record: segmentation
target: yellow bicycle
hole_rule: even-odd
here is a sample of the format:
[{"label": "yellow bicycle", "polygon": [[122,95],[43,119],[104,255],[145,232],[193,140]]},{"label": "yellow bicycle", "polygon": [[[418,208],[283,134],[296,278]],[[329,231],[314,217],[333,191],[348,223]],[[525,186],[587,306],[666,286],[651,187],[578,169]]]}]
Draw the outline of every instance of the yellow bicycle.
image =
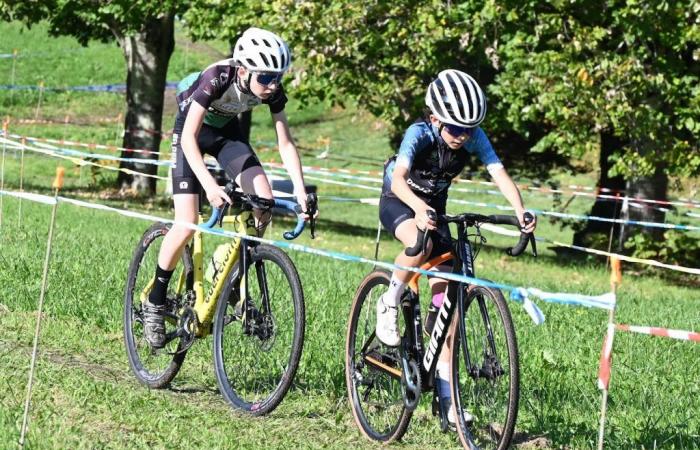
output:
[{"label": "yellow bicycle", "polygon": [[[166,346],[155,351],[145,340],[142,306],[151,289],[161,241],[171,228],[171,224],[154,223],[143,235],[135,251],[129,270],[125,292],[123,324],[127,354],[132,371],[140,382],[151,388],[163,388],[171,382],[181,367],[188,350],[197,338],[213,335],[214,366],[220,392],[233,407],[253,415],[262,415],[271,411],[280,403],[290,386],[297,370],[303,347],[305,327],[305,311],[302,287],[296,268],[288,255],[276,247],[236,237],[217,251],[220,261],[212,260],[214,268],[209,286],[205,293],[204,259],[204,233],[197,231],[191,244],[186,246],[173,275],[166,298]],[[271,200],[236,192],[230,183],[226,190],[233,201],[234,215],[225,215],[223,210],[216,210],[205,226],[210,228],[217,224],[233,224],[238,234],[257,234],[252,209],[271,211],[273,207],[297,213],[297,225],[294,231],[284,233],[285,238],[292,239],[301,234],[305,225],[299,206],[287,200]],[[309,196],[309,211],[313,218],[316,202],[315,194]],[[204,221],[200,211],[200,225]],[[310,221],[312,236],[314,223]]]}]

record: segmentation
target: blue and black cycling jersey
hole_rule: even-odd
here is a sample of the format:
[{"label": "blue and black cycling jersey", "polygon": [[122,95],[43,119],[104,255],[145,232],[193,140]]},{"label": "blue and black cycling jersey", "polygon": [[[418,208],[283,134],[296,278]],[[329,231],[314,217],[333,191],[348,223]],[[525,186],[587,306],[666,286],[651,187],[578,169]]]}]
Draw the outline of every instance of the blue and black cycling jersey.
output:
[{"label": "blue and black cycling jersey", "polygon": [[478,156],[490,172],[503,167],[490,142],[483,130],[479,126],[468,140],[459,149],[450,149],[439,135],[439,129],[425,121],[413,123],[407,130],[397,154],[389,159],[385,164],[382,197],[397,197],[391,190],[391,184],[394,168],[398,165],[408,169],[407,183],[416,195],[428,201],[446,199],[448,189],[453,179],[461,173],[472,154]]}]

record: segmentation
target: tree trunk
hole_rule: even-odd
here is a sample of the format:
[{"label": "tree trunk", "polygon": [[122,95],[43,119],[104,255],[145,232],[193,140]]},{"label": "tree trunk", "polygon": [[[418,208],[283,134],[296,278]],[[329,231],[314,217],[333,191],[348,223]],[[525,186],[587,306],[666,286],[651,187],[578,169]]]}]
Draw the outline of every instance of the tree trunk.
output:
[{"label": "tree trunk", "polygon": [[[664,167],[657,167],[655,174],[649,177],[637,178],[627,181],[627,196],[661,200],[667,200],[668,178]],[[655,205],[644,202],[637,202],[630,200],[630,205],[622,211],[621,218],[625,220],[642,221],[662,223],[665,222],[665,212],[658,209]],[[636,226],[624,226],[622,229],[622,235],[620,239],[620,246],[635,233],[642,232],[647,233],[657,240],[663,240],[665,229],[661,228],[642,227]]]},{"label": "tree trunk", "polygon": [[[623,146],[623,142],[610,132],[604,132],[601,136],[601,147],[599,161],[600,169],[600,173],[597,187],[611,189],[615,191],[620,191],[625,189],[625,182],[622,176],[611,177],[607,174],[612,166],[609,157]],[[619,225],[612,225],[608,222],[594,221],[588,221],[584,229],[575,233],[573,240],[574,245],[587,246],[590,244],[590,239],[593,234],[602,234],[609,235],[612,226],[615,236],[619,236]],[[609,218],[615,218],[620,216],[622,202],[618,202],[610,199],[602,198],[596,198],[593,206],[589,214],[593,216]],[[610,192],[601,192],[602,194],[611,195]]]},{"label": "tree trunk", "polygon": [[[158,153],[160,146],[164,93],[169,60],[174,48],[174,14],[169,14],[147,21],[141,31],[129,36],[117,36],[126,58],[127,72],[127,112],[124,125],[126,131],[123,140],[123,147],[130,149],[146,149]],[[148,195],[154,195],[156,186],[156,178],[119,172],[117,184],[121,191],[129,190]],[[149,175],[156,175],[158,166],[152,164],[135,162],[121,162],[120,168],[128,169]],[[153,154],[124,151],[122,157],[142,159],[156,159]]]}]

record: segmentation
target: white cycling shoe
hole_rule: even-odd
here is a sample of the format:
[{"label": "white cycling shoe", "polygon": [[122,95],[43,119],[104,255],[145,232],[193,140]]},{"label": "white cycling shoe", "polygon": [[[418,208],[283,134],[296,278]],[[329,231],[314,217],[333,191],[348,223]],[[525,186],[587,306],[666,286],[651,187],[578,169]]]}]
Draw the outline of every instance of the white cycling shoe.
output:
[{"label": "white cycling shoe", "polygon": [[[456,422],[454,413],[453,409],[449,403],[447,406],[448,410],[447,415],[448,422],[451,427],[456,427]],[[469,426],[474,420],[474,416],[466,410],[462,410],[464,421]],[[451,399],[449,402],[451,403]]]},{"label": "white cycling shoe", "polygon": [[400,337],[398,329],[398,306],[390,306],[385,304],[383,300],[384,295],[381,295],[377,302],[377,312],[376,335],[379,340],[384,344],[391,347],[395,347],[399,345],[400,341]]}]

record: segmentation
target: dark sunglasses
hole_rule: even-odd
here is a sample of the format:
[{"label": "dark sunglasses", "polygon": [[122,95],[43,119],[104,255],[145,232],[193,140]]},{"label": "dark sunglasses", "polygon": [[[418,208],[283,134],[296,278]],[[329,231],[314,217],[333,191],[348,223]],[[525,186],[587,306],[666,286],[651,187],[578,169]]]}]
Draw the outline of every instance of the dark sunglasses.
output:
[{"label": "dark sunglasses", "polygon": [[257,73],[257,81],[259,84],[267,86],[273,83],[279,84],[282,78],[283,74],[275,73]]},{"label": "dark sunglasses", "polygon": [[451,124],[444,123],[443,125],[447,132],[454,137],[458,137],[464,135],[462,134],[467,134],[468,138],[472,136],[476,128],[471,128],[463,127]]}]

